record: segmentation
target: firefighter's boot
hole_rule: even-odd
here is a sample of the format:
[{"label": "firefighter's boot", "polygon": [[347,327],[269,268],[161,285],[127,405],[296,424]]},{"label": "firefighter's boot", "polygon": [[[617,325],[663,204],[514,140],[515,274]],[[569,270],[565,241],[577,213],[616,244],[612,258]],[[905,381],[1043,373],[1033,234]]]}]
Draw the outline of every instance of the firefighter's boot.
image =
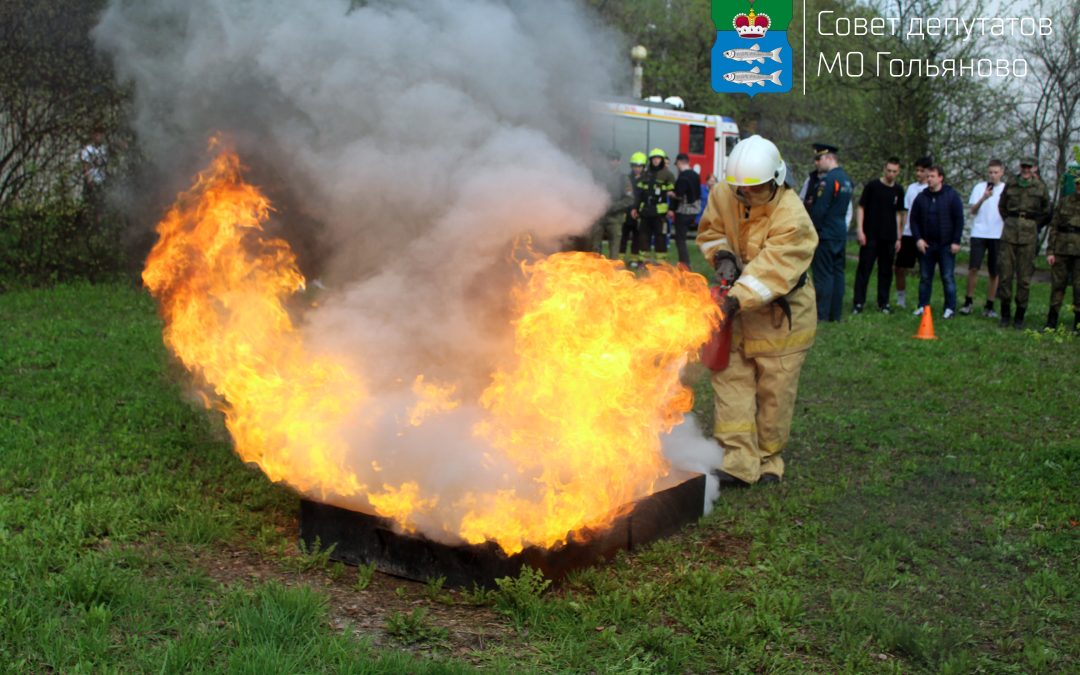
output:
[{"label": "firefighter's boot", "polygon": [[1003,300],[1001,304],[1001,311],[999,325],[1000,327],[1005,328],[1011,324],[1011,304],[1007,301]]},{"label": "firefighter's boot", "polygon": [[1047,331],[1053,331],[1057,329],[1059,324],[1059,310],[1056,308],[1051,308],[1048,313],[1046,323],[1044,330]]},{"label": "firefighter's boot", "polygon": [[1024,319],[1026,311],[1026,307],[1017,306],[1016,311],[1013,320],[1013,328],[1019,330],[1023,329],[1024,325]]}]

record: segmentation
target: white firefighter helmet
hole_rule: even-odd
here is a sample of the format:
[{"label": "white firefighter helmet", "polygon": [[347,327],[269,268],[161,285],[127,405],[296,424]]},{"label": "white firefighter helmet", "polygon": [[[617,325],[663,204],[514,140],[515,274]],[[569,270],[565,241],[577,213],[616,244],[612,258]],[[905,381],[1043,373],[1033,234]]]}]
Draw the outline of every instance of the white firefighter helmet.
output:
[{"label": "white firefighter helmet", "polygon": [[777,147],[770,141],[758,135],[754,135],[739,142],[732,150],[727,161],[725,182],[733,186],[748,186],[759,185],[773,180],[779,185],[783,185],[786,177],[786,166]]}]

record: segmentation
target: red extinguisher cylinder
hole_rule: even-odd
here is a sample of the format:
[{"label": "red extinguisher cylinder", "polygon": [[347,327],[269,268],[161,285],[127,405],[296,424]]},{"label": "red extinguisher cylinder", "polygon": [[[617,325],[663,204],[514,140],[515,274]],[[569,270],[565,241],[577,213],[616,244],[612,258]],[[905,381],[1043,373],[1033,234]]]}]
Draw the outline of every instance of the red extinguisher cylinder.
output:
[{"label": "red extinguisher cylinder", "polygon": [[[723,371],[729,364],[732,339],[733,322],[728,321],[723,329],[715,329],[702,351],[702,361],[704,365],[714,372]],[[712,299],[721,306],[729,288],[711,287]]]}]

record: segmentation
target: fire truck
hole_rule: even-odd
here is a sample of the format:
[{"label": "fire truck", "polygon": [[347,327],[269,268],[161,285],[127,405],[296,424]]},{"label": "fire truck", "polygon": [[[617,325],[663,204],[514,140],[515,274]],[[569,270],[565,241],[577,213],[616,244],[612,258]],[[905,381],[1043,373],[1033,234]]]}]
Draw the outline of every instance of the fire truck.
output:
[{"label": "fire truck", "polygon": [[648,153],[654,148],[663,148],[672,162],[678,153],[688,154],[691,166],[700,174],[703,184],[713,175],[722,178],[727,157],[739,138],[739,131],[735,120],[729,117],[682,111],[664,103],[636,102],[607,102],[595,104],[589,131],[589,139],[592,147],[599,151],[618,150],[625,163],[634,152]]}]

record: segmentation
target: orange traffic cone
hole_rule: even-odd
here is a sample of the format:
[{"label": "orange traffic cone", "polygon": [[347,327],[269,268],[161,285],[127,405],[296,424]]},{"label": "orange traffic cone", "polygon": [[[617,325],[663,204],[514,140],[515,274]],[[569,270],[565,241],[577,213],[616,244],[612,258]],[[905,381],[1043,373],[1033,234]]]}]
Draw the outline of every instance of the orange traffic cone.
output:
[{"label": "orange traffic cone", "polygon": [[931,314],[931,307],[928,305],[924,307],[920,324],[917,332],[913,337],[917,339],[930,340],[937,339],[934,333],[933,322]]}]

